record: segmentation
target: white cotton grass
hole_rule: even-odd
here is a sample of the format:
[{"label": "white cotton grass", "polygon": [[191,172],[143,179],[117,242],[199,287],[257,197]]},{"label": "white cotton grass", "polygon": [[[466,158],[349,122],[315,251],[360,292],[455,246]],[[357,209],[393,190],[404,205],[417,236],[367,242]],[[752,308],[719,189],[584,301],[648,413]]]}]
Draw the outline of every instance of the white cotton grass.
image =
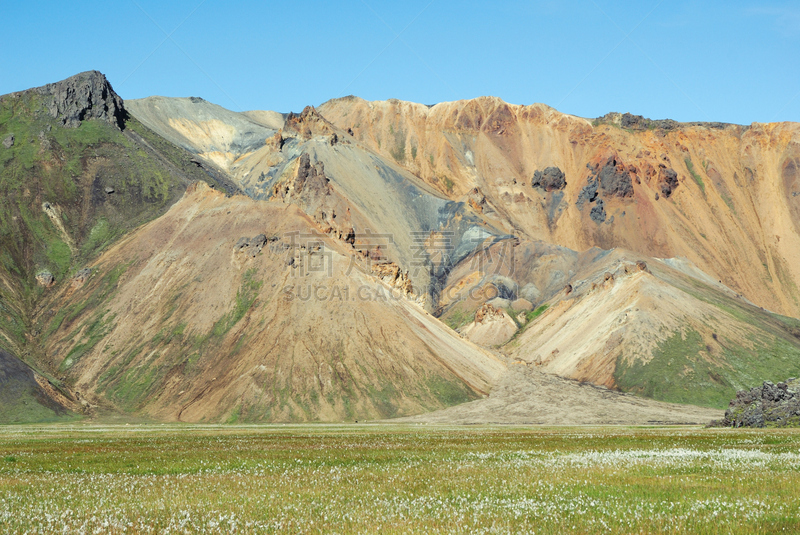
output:
[{"label": "white cotton grass", "polygon": [[795,531],[800,525],[800,436],[795,432],[658,429],[531,430],[500,428],[465,429],[301,426],[287,428],[144,426],[133,429],[44,429],[44,436],[29,429],[10,428],[0,436],[0,531],[14,533],[374,533],[377,525],[386,533],[637,533],[666,532],[749,533],[761,531]]}]

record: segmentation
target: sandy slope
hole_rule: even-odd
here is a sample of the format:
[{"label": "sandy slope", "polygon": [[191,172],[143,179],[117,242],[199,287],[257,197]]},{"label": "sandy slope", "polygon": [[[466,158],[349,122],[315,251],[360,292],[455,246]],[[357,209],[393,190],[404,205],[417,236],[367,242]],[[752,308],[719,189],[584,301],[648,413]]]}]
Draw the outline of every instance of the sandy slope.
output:
[{"label": "sandy slope", "polygon": [[513,365],[497,384],[488,398],[413,417],[403,418],[398,421],[423,423],[476,424],[598,425],[703,424],[722,417],[724,411],[687,405],[664,403],[610,390],[587,383],[582,383],[543,373],[523,365]]},{"label": "sandy slope", "polygon": [[[317,233],[309,218],[293,205],[254,201],[243,196],[230,198],[198,184],[164,216],[128,236],[98,259],[96,276],[76,292],[53,301],[50,314],[65,306],[68,313],[48,348],[52,366],[60,369],[91,401],[168,420],[332,421],[419,413],[486,394],[506,366],[486,351],[468,342],[372,275],[350,246]],[[271,238],[256,255],[235,248],[240,238],[263,234]],[[116,270],[122,273],[114,286],[108,276]]]}]

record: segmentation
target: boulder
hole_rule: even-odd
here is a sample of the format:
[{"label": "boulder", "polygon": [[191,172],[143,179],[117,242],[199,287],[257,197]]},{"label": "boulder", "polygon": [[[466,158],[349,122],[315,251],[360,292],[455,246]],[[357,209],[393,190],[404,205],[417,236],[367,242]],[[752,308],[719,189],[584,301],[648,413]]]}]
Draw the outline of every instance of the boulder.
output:
[{"label": "boulder", "polygon": [[259,234],[250,240],[249,245],[250,245],[249,254],[252,257],[254,257],[260,252],[267,241],[267,237],[263,234]]},{"label": "boulder", "polygon": [[679,184],[676,171],[661,164],[659,167],[659,177],[658,186],[662,195],[668,199],[678,186]]},{"label": "boulder", "polygon": [[738,391],[735,398],[731,401],[722,421],[712,422],[712,425],[727,427],[800,427],[800,379],[792,378],[776,384],[769,381],[764,381],[761,387]]},{"label": "boulder", "polygon": [[2,142],[3,146],[7,149],[11,148],[14,144],[15,139],[14,134],[8,134],[10,135],[6,136]]},{"label": "boulder", "polygon": [[590,212],[590,217],[595,223],[600,224],[606,222],[606,214],[603,200],[599,199],[594,207],[593,206]]},{"label": "boulder", "polygon": [[56,282],[54,276],[51,272],[45,270],[39,272],[36,276],[37,283],[41,286],[45,287],[49,287],[53,286]]},{"label": "boulder", "polygon": [[535,171],[532,181],[532,187],[538,187],[544,189],[545,191],[562,190],[566,187],[565,174],[557,167],[551,166],[542,171]]}]

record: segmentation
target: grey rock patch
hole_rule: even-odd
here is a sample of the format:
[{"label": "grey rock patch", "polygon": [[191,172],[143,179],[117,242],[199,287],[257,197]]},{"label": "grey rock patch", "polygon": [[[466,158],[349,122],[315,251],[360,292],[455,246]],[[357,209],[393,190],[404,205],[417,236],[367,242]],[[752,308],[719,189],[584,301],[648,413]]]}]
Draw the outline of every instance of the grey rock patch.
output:
[{"label": "grey rock patch", "polygon": [[565,179],[565,175],[558,167],[550,166],[543,171],[537,170],[535,172],[531,183],[532,187],[538,187],[543,189],[546,191],[560,190],[564,189],[567,184]]},{"label": "grey rock patch", "polygon": [[36,276],[36,280],[39,285],[45,287],[52,287],[55,283],[55,279],[54,275],[50,272],[46,270],[39,272]]},{"label": "grey rock patch", "polygon": [[534,283],[526,283],[522,288],[519,293],[520,297],[532,303],[536,303],[541,297],[541,292]]},{"label": "grey rock patch", "polygon": [[735,398],[731,401],[723,419],[719,421],[712,422],[712,426],[733,427],[800,427],[800,379],[791,378],[786,381],[775,384],[769,381],[764,381],[761,387],[738,391]]},{"label": "grey rock patch", "polygon": [[500,297],[497,297],[486,302],[497,309],[507,309],[511,307],[511,301]]},{"label": "grey rock patch", "polygon": [[600,224],[606,221],[606,213],[603,200],[599,199],[594,207],[593,206],[590,213],[590,217],[595,223]]},{"label": "grey rock patch", "polygon": [[586,202],[590,203],[594,202],[597,198],[598,194],[598,184],[597,180],[592,177],[590,177],[586,186],[584,186],[579,194],[576,205],[580,211]]},{"label": "grey rock patch", "polygon": [[99,119],[114,125],[118,128],[123,128],[126,115],[122,100],[114,91],[104,75],[97,71],[87,71],[58,82],[32,89],[44,97],[43,104],[52,118],[60,119],[61,125],[71,128],[77,128],[83,120],[94,119]]}]

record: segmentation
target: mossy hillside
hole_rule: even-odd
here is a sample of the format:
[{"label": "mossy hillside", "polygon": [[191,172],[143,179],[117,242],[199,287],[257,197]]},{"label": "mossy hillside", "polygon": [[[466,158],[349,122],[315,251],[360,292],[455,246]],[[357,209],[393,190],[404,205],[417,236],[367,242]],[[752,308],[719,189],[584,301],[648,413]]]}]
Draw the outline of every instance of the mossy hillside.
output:
[{"label": "mossy hillside", "polygon": [[753,336],[747,345],[717,335],[708,343],[697,330],[690,328],[675,332],[654,350],[650,361],[618,359],[614,376],[619,389],[662,401],[692,404],[724,409],[736,391],[765,380],[779,381],[786,376],[800,376],[800,345],[789,339],[765,335]]},{"label": "mossy hillside", "polygon": [[10,353],[0,350],[0,408],[0,424],[67,421],[78,417],[48,397],[35,380],[31,369]]},{"label": "mossy hillside", "polygon": [[[0,99],[0,139],[13,133],[14,143],[10,148],[0,147],[0,195],[3,199],[0,214],[0,275],[8,283],[0,286],[0,345],[24,358],[36,348],[31,347],[32,313],[39,301],[54,291],[44,289],[36,283],[36,275],[44,271],[52,272],[58,285],[65,284],[74,273],[126,232],[161,214],[181,196],[190,180],[208,179],[207,175],[191,161],[191,156],[153,133],[131,116],[126,119],[123,130],[102,120],[85,120],[76,128],[65,128],[43,108],[40,95],[33,90]],[[44,210],[45,202],[53,208],[50,217]]]}]

